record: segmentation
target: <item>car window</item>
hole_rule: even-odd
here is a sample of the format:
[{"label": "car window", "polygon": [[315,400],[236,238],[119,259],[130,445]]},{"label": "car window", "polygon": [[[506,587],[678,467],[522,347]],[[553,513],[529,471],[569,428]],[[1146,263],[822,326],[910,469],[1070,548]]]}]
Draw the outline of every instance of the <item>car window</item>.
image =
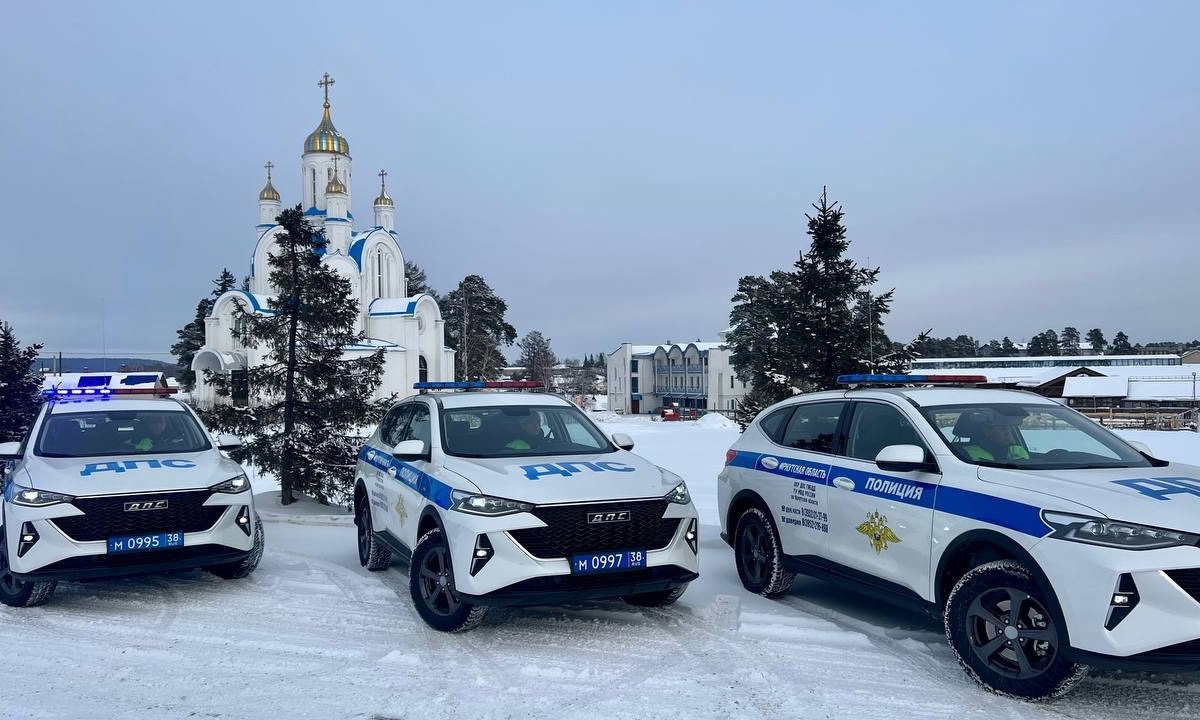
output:
[{"label": "car window", "polygon": [[847,437],[846,456],[873,462],[883,448],[893,445],[915,445],[925,447],[912,423],[897,408],[881,403],[860,402],[855,404]]},{"label": "car window", "polygon": [[211,448],[207,435],[189,413],[180,411],[97,410],[93,412],[50,414],[42,425],[35,448],[35,454],[46,457],[77,457],[200,452]]},{"label": "car window", "polygon": [[389,447],[393,447],[398,444],[404,431],[413,406],[411,404],[397,406],[388,411],[381,423],[380,434],[381,441]]},{"label": "car window", "polygon": [[783,434],[794,408],[790,406],[775,411],[770,414],[759,422],[759,428],[770,440],[778,444],[782,444]]},{"label": "car window", "polygon": [[616,452],[615,446],[575,406],[498,406],[445,409],[442,414],[443,449],[449,454],[472,457],[511,457],[541,455],[585,454]]},{"label": "car window", "polygon": [[976,464],[1010,466],[1032,469],[1072,469],[1122,467],[1148,467],[1153,464],[1124,441],[1090,419],[1065,407],[1054,405],[1007,403],[981,404],[922,408],[922,412],[934,426],[953,452],[962,460]]},{"label": "car window", "polygon": [[428,407],[421,402],[411,406],[411,417],[406,428],[400,437],[399,443],[406,440],[421,440],[429,447],[431,443],[430,414]]},{"label": "car window", "polygon": [[781,444],[785,446],[814,452],[833,453],[835,437],[841,414],[847,403],[840,402],[822,402],[797,404],[784,431]]}]

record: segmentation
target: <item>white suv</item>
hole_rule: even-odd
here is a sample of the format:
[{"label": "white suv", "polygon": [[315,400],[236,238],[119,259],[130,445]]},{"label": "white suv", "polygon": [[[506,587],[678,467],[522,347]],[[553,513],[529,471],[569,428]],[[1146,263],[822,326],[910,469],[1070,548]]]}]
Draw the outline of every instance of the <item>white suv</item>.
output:
[{"label": "white suv", "polygon": [[[371,570],[387,569],[394,555],[410,561],[410,591],[418,613],[431,627],[444,631],[465,631],[481,622],[488,607],[559,603],[588,598],[623,598],[632,604],[656,606],[672,604],[698,575],[697,513],[681,478],[629,452],[633,441],[620,433],[610,440],[574,405],[550,393],[486,392],[430,392],[409,397],[391,408],[359,455],[354,503],[360,563]],[[418,383],[418,389],[457,389],[483,387],[484,383]]]},{"label": "white suv", "polygon": [[176,569],[205,568],[224,578],[240,578],[255,570],[263,550],[263,530],[255,513],[249,483],[240,466],[218,451],[237,447],[238,439],[224,435],[218,448],[190,408],[172,399],[123,396],[118,389],[92,388],[85,390],[58,390],[42,408],[24,441],[0,444],[0,462],[7,463],[0,514],[0,604],[28,607],[48,601],[58,581],[109,578]]},{"label": "white suv", "polygon": [[762,411],[730,450],[718,485],[723,538],[733,546],[739,575],[746,589],[771,597],[786,593],[796,572],[844,581],[881,598],[922,609],[941,619],[949,642],[966,673],[992,691],[1028,698],[1054,697],[1068,690],[1090,666],[1179,670],[1200,668],[1200,469],[1159,460],[1063,405],[1032,393],[999,389],[871,386],[936,381],[922,376],[846,376],[858,388],[795,396]]}]

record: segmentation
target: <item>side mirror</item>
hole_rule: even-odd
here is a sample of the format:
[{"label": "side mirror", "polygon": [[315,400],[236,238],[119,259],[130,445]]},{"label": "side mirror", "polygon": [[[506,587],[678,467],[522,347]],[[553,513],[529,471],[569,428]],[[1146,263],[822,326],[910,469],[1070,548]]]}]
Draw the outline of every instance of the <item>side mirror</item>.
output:
[{"label": "side mirror", "polygon": [[634,448],[634,442],[632,438],[626,434],[622,433],[614,433],[612,437],[613,442],[617,445],[617,447],[623,450],[630,451]]},{"label": "side mirror", "polygon": [[19,442],[6,442],[0,444],[0,462],[18,460],[21,458]]},{"label": "side mirror", "polygon": [[903,444],[887,446],[880,451],[875,459],[875,463],[883,470],[895,472],[910,472],[919,470],[936,471],[936,466],[925,461],[925,450],[919,446]]},{"label": "side mirror", "polygon": [[217,445],[217,449],[223,451],[230,451],[240,449],[243,444],[240,438],[231,434],[223,433],[218,435],[216,439]]},{"label": "side mirror", "polygon": [[393,448],[392,455],[395,459],[404,460],[429,459],[429,452],[425,442],[421,440],[414,439],[402,441]]}]

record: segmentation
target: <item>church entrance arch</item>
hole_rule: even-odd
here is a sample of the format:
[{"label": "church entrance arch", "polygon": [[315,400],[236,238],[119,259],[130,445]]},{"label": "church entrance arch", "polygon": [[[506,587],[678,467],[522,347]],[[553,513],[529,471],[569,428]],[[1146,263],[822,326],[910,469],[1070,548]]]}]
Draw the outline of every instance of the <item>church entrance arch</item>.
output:
[{"label": "church entrance arch", "polygon": [[428,365],[425,356],[420,354],[418,361],[418,373],[420,382],[428,382]]}]

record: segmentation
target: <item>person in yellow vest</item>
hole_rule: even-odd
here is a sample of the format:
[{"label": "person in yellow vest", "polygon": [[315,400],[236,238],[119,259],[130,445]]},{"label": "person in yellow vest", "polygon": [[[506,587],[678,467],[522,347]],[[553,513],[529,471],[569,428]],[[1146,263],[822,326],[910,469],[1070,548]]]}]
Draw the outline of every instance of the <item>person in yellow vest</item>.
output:
[{"label": "person in yellow vest", "polygon": [[513,437],[504,447],[511,450],[533,450],[540,449],[545,438],[541,425],[540,415],[535,411],[531,411],[526,415],[521,417],[514,423],[510,423],[509,427]]},{"label": "person in yellow vest", "polygon": [[999,461],[1028,460],[1030,455],[1016,433],[1014,425],[998,420],[980,423],[963,449],[972,461]]}]

